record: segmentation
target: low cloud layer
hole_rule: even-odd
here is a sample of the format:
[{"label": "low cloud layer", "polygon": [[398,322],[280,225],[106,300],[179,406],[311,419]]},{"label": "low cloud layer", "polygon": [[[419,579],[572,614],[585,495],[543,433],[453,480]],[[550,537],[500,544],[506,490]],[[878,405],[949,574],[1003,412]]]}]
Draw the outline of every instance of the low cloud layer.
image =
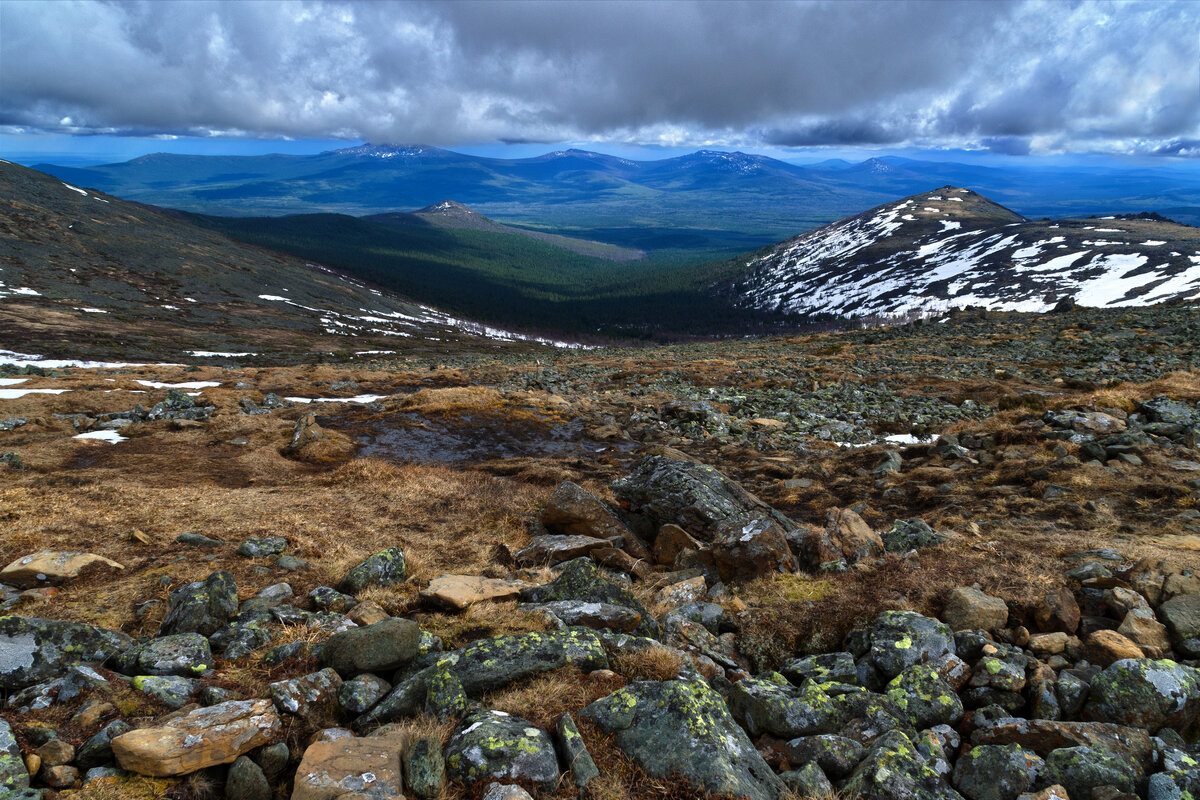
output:
[{"label": "low cloud layer", "polygon": [[1087,151],[1194,154],[1200,133],[1200,5],[1186,2],[853,2],[411,2],[57,2],[8,0],[0,8],[0,130],[87,133],[336,137],[446,145],[491,141],[609,141],[647,144],[804,147],[905,146],[982,147],[1005,153]]}]

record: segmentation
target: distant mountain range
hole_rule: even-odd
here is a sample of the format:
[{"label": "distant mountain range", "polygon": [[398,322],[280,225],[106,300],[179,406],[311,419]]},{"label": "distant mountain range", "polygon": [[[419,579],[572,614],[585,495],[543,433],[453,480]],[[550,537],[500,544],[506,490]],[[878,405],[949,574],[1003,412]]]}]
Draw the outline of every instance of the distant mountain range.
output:
[{"label": "distant mountain range", "polygon": [[873,206],[948,184],[970,186],[1031,218],[1197,208],[1200,204],[1200,170],[1187,165],[1140,168],[1069,167],[1030,169],[979,166],[888,157],[855,164],[834,160],[803,167],[763,156],[711,151],[655,161],[635,161],[579,150],[558,151],[534,158],[500,159],[462,154],[434,147],[365,145],[308,156],[279,155],[230,157],[154,154],[117,164],[84,168],[39,165],[35,167],[76,185],[95,188],[126,199],[207,214],[245,216],[330,212],[362,216],[425,208],[449,198],[493,219],[638,249],[742,252]]},{"label": "distant mountain range", "polygon": [[745,261],[745,273],[724,287],[736,304],[755,309],[805,317],[828,313],[852,317],[926,314],[970,307],[1009,311],[1048,311],[1065,298],[1084,306],[1105,308],[1200,300],[1200,229],[1156,218],[1107,218],[1034,222],[974,192],[949,186],[890,203],[798,236],[756,254]]},{"label": "distant mountain range", "polygon": [[74,185],[22,166],[0,161],[0,349],[49,355],[179,360],[190,353],[268,354],[277,363],[289,357],[311,358],[313,354],[402,349],[413,353],[498,347],[519,337],[501,330],[455,317],[363,282],[352,275],[289,256],[240,243],[168,213]]}]

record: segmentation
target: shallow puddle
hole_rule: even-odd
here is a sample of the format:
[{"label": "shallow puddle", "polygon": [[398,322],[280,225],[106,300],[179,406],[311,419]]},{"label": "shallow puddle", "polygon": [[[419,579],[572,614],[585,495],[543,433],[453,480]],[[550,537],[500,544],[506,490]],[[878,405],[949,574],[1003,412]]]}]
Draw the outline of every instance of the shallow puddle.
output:
[{"label": "shallow puddle", "polygon": [[521,457],[557,457],[594,458],[611,451],[628,449],[633,444],[601,442],[584,437],[582,420],[567,421],[516,419],[497,414],[470,414],[451,418],[427,417],[412,412],[377,416],[363,420],[317,417],[320,424],[340,431],[354,438],[360,445],[358,456],[410,463],[443,463],[472,461],[479,462]]}]

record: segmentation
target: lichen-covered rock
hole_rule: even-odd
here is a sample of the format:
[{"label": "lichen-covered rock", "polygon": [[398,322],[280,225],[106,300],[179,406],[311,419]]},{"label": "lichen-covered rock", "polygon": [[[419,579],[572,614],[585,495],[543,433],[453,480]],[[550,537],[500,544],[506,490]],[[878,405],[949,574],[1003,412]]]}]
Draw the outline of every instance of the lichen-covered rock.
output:
[{"label": "lichen-covered rock", "polygon": [[394,670],[406,664],[416,656],[420,640],[420,626],[411,620],[400,618],[390,618],[364,627],[356,627],[335,634],[326,641],[322,651],[323,662],[344,676],[351,677],[364,672],[376,673]]},{"label": "lichen-covered rock", "polygon": [[128,675],[168,675],[191,676],[198,675],[212,668],[213,656],[208,639],[197,633],[184,633],[156,638],[132,648],[117,658],[114,665],[121,672]]},{"label": "lichen-covered rock", "polygon": [[[582,629],[572,629],[565,631],[511,635],[478,640],[455,652],[446,654],[441,658],[449,662],[446,666],[461,683],[468,696],[474,697],[536,674],[574,665],[584,672],[608,668],[608,660],[601,639],[594,632]],[[386,697],[369,712],[355,720],[355,726],[360,728],[420,713],[426,701],[429,681],[440,664],[422,670],[395,685]]]},{"label": "lichen-covered rock", "polygon": [[232,574],[226,571],[219,571],[211,574],[202,582],[189,583],[173,591],[169,596],[167,613],[159,630],[159,636],[190,632],[208,636],[214,633],[238,612],[237,586]]},{"label": "lichen-covered rock", "polygon": [[270,701],[263,699],[251,701],[233,701],[193,711],[159,725],[130,731],[112,738],[112,750],[121,768],[145,775],[166,777],[186,774],[215,765],[229,763],[241,755],[276,739],[282,731],[281,722]]},{"label": "lichen-covered rock", "polygon": [[242,542],[237,549],[237,554],[247,558],[263,558],[283,553],[287,549],[288,541],[283,537],[274,536],[272,537],[253,537]]},{"label": "lichen-covered rock", "polygon": [[368,674],[363,674],[344,682],[338,692],[338,700],[340,705],[347,713],[357,715],[364,713],[372,707],[390,691],[392,685],[378,676]]},{"label": "lichen-covered rock", "polygon": [[917,517],[903,520],[895,520],[891,529],[884,531],[880,535],[887,552],[900,553],[937,545],[945,541],[947,537],[934,531],[925,521]]},{"label": "lichen-covered rock", "polygon": [[644,514],[658,526],[669,523],[680,526],[701,542],[712,542],[723,524],[746,524],[754,520],[770,519],[788,532],[796,527],[793,522],[711,466],[661,455],[652,455],[642,460],[631,474],[614,482],[612,488],[616,497]]},{"label": "lichen-covered rock", "polygon": [[393,800],[404,796],[401,768],[401,755],[404,743],[403,734],[394,733],[386,735],[358,738],[349,737],[317,741],[306,749],[296,773],[291,800],[331,800],[335,798],[352,796],[361,800]]},{"label": "lichen-covered rock", "polygon": [[927,665],[914,665],[908,667],[891,681],[886,688],[886,695],[905,716],[913,728],[919,730],[941,724],[956,724],[963,716],[963,703],[953,689],[942,679],[935,668]]},{"label": "lichen-covered rock", "polygon": [[113,760],[112,739],[132,729],[130,725],[122,720],[118,719],[111,722],[84,742],[76,754],[75,761],[76,765],[85,770],[105,764]]},{"label": "lichen-covered rock", "polygon": [[986,745],[976,746],[961,756],[955,764],[952,781],[955,787],[970,800],[1013,800],[1032,786],[1042,770],[1044,763],[1040,757],[1024,750],[1016,744],[1006,746]]},{"label": "lichen-covered rock", "polygon": [[450,777],[461,782],[471,784],[481,780],[507,779],[517,781],[528,781],[545,786],[553,784],[559,777],[558,761],[552,740],[546,732],[533,726],[525,720],[497,711],[485,711],[468,717],[447,743],[445,750],[445,761]]},{"label": "lichen-covered rock", "polygon": [[253,602],[248,600],[243,606],[243,611],[209,636],[210,645],[227,660],[235,660],[269,644],[274,635],[272,624],[274,618],[268,610],[276,606],[245,608]]},{"label": "lichen-covered rock", "polygon": [[575,786],[582,790],[594,779],[599,776],[599,772],[573,719],[569,713],[563,713],[556,720],[554,737],[564,771],[569,771]]},{"label": "lichen-covered rock", "polygon": [[263,588],[251,598],[243,602],[239,609],[239,616],[248,612],[265,611],[290,601],[294,598],[294,591],[289,583],[281,582]]},{"label": "lichen-covered rock", "polygon": [[81,665],[68,667],[63,677],[31,686],[9,695],[5,702],[5,706],[24,713],[58,704],[67,703],[76,698],[86,690],[106,688],[108,682],[102,675],[90,666]]},{"label": "lichen-covered rock", "polygon": [[1200,594],[1182,594],[1168,600],[1158,607],[1159,618],[1165,623],[1176,641],[1180,641],[1200,637]]},{"label": "lichen-covered rock", "polygon": [[3,616],[0,620],[0,689],[13,690],[40,683],[63,675],[71,666],[87,663],[99,664],[129,649],[134,641],[126,634],[81,623],[27,617]]},{"label": "lichen-covered rock", "polygon": [[623,606],[605,603],[570,600],[561,600],[547,603],[526,604],[521,607],[528,610],[548,612],[568,626],[582,626],[597,629],[606,629],[622,632],[630,632],[637,628],[643,616],[636,610]]},{"label": "lichen-covered rock", "polygon": [[787,787],[796,795],[803,798],[821,798],[835,796],[836,792],[833,785],[818,764],[810,762],[799,769],[781,773],[780,777]]},{"label": "lichen-covered rock", "polygon": [[460,680],[451,670],[452,662],[446,659],[445,663],[439,663],[429,677],[426,696],[425,709],[427,714],[443,721],[464,718],[468,713],[469,700]]},{"label": "lichen-covered rock", "polygon": [[405,780],[410,791],[422,800],[433,800],[440,795],[445,779],[445,767],[441,741],[435,736],[424,736],[413,740],[404,751],[403,758]]},{"label": "lichen-covered rock", "polygon": [[135,676],[131,682],[133,688],[150,696],[172,708],[180,708],[188,703],[193,695],[199,688],[199,680],[180,676]]},{"label": "lichen-covered rock", "polygon": [[1125,659],[1113,663],[1093,679],[1089,696],[1083,710],[1086,719],[1132,726],[1154,731],[1164,725],[1184,731],[1200,711],[1200,671],[1168,660]]},{"label": "lichen-covered rock", "polygon": [[658,778],[677,772],[699,790],[747,797],[751,800],[777,800],[784,789],[782,782],[764,761],[742,729],[738,727],[721,698],[701,679],[688,678],[669,681],[633,683],[583,709],[579,715],[592,721],[603,731],[615,734],[615,744],[652,776]]},{"label": "lichen-covered rock", "polygon": [[902,611],[887,611],[880,614],[867,630],[870,659],[877,670],[887,679],[893,678],[909,666],[935,661],[947,654],[955,654],[955,641],[948,625],[914,612]]},{"label": "lichen-covered rock", "polygon": [[533,537],[529,544],[513,555],[518,564],[535,565],[553,565],[588,556],[592,553],[612,546],[610,541],[589,536],[571,535],[539,535]]},{"label": "lichen-covered rock", "polygon": [[351,595],[345,594],[327,586],[317,586],[309,592],[309,596],[312,600],[315,607],[322,610],[338,613],[346,613],[352,609],[358,604],[358,600]]},{"label": "lichen-covered rock", "polygon": [[21,750],[11,727],[7,720],[0,719],[0,792],[11,792],[27,789],[30,783],[30,777],[22,756]]},{"label": "lichen-covered rock", "polygon": [[1194,800],[1200,796],[1200,767],[1187,770],[1180,769],[1162,772],[1151,775],[1148,781],[1147,800]]},{"label": "lichen-covered rock", "polygon": [[1025,750],[1035,752],[1044,758],[1056,749],[1090,746],[1124,753],[1139,763],[1147,765],[1153,756],[1154,746],[1149,735],[1144,730],[1107,723],[1016,719],[1012,718],[1001,718],[991,722],[986,722],[971,733],[972,744],[1019,744]]},{"label": "lichen-covered rock", "polygon": [[839,735],[823,734],[795,738],[776,748],[792,766],[816,762],[824,774],[834,779],[840,779],[850,774],[861,760],[865,749],[859,742]]},{"label": "lichen-covered rock", "polygon": [[402,583],[407,579],[406,564],[404,553],[400,547],[393,546],[370,556],[352,569],[337,587],[340,592],[353,595],[371,586],[384,587]]},{"label": "lichen-covered rock", "polygon": [[520,595],[522,601],[529,603],[544,603],[568,600],[616,605],[630,609],[641,615],[641,620],[633,632],[639,635],[657,637],[658,627],[655,619],[636,597],[629,590],[601,578],[595,563],[586,557],[567,562],[559,576],[549,584],[524,590]]},{"label": "lichen-covered rock", "polygon": [[910,738],[901,731],[896,730],[887,733],[878,738],[842,788],[845,793],[868,800],[960,800],[961,796],[948,785],[938,771],[930,765]]},{"label": "lichen-covered rock", "polygon": [[1046,758],[1041,784],[1057,784],[1063,786],[1071,797],[1089,798],[1094,787],[1111,786],[1127,794],[1135,793],[1137,784],[1144,776],[1141,766],[1127,755],[1100,747],[1080,746],[1053,750]]},{"label": "lichen-covered rock", "polygon": [[728,702],[731,715],[753,738],[765,733],[784,739],[823,733],[832,733],[838,730],[840,721],[836,708],[827,694],[814,681],[806,681],[799,687],[794,686],[780,673],[765,673],[758,676],[746,677],[734,684],[729,691]]},{"label": "lichen-covered rock", "polygon": [[280,712],[316,720],[335,716],[339,708],[338,701],[339,691],[342,687],[342,680],[338,673],[330,667],[317,672],[291,679],[271,683],[269,687],[272,701]]},{"label": "lichen-covered rock", "polygon": [[819,683],[830,682],[848,683],[852,684],[857,682],[857,668],[852,654],[845,652],[836,652],[794,659],[784,664],[780,672],[791,681],[799,685],[807,678]]}]

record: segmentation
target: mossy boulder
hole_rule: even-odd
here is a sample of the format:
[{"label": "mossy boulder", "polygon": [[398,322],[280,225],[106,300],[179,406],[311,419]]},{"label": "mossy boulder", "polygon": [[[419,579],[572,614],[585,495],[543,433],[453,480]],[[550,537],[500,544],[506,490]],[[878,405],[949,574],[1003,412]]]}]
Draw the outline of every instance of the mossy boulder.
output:
[{"label": "mossy boulder", "polygon": [[632,632],[641,636],[658,637],[658,625],[653,616],[629,590],[603,579],[595,563],[590,558],[582,557],[567,562],[558,577],[548,584],[524,590],[519,594],[522,601],[528,603],[547,603],[559,601],[577,601],[615,605],[630,609],[641,615],[641,619]]},{"label": "mossy boulder", "polygon": [[457,651],[442,655],[438,662],[398,682],[383,700],[355,721],[355,726],[360,728],[418,714],[424,709],[431,680],[437,669],[447,669],[458,679],[468,696],[476,697],[532,675],[574,665],[584,672],[607,668],[609,664],[601,639],[595,632],[587,629],[570,629],[551,633],[535,632],[478,640]]},{"label": "mossy boulder", "polygon": [[819,683],[832,681],[852,684],[857,682],[857,668],[853,655],[847,652],[837,652],[797,658],[785,663],[779,671],[797,686],[807,679],[815,680]]},{"label": "mossy boulder", "polygon": [[447,743],[445,750],[445,761],[448,774],[453,779],[470,785],[482,780],[506,779],[516,781],[527,781],[549,787],[559,778],[558,759],[551,737],[545,732],[523,719],[498,711],[485,711],[468,717]]},{"label": "mossy boulder", "polygon": [[421,800],[432,800],[441,794],[445,778],[445,763],[440,739],[435,736],[424,736],[416,739],[405,749],[403,755],[404,777],[409,790]]},{"label": "mossy boulder", "polygon": [[3,616],[0,620],[0,689],[7,690],[19,689],[46,681],[64,674],[70,666],[85,663],[102,663],[132,647],[134,641],[124,633],[79,623],[29,617]]},{"label": "mossy boulder", "polygon": [[275,633],[272,616],[268,609],[259,607],[245,608],[253,599],[243,604],[241,612],[209,637],[210,645],[227,660],[238,659],[270,643]]},{"label": "mossy boulder", "polygon": [[1044,767],[1043,759],[1015,744],[1005,746],[993,745],[976,746],[962,755],[955,764],[952,781],[955,787],[970,800],[1013,800],[1031,787]]},{"label": "mossy boulder", "polygon": [[780,673],[773,672],[744,678],[731,686],[728,698],[730,712],[752,737],[765,733],[784,739],[823,733],[833,733],[839,729],[839,715],[829,696],[812,680],[805,681],[799,688],[793,685]]},{"label": "mossy boulder", "polygon": [[861,760],[865,749],[859,742],[839,735],[822,734],[792,739],[785,744],[777,747],[792,765],[816,763],[827,776],[836,779],[840,779],[850,774]]},{"label": "mossy boulder", "polygon": [[953,689],[943,680],[935,668],[924,665],[909,666],[891,681],[886,688],[886,695],[905,716],[912,727],[918,730],[941,724],[955,724],[963,717],[963,703]]},{"label": "mossy boulder", "polygon": [[879,615],[867,630],[869,656],[874,666],[882,675],[890,680],[912,665],[935,662],[945,655],[955,653],[955,642],[951,629],[943,623],[915,612],[903,611],[885,611]]},{"label": "mossy boulder", "polygon": [[371,586],[385,587],[402,583],[407,579],[406,562],[403,550],[398,546],[393,546],[373,554],[354,567],[339,584],[338,590],[346,594],[354,595]]},{"label": "mossy boulder", "polygon": [[932,766],[910,738],[901,731],[893,730],[878,738],[842,788],[844,793],[867,800],[961,800],[962,796],[947,784],[938,770]]},{"label": "mossy boulder", "polygon": [[661,779],[676,772],[699,790],[759,800],[778,800],[785,788],[781,780],[769,767],[730,714],[723,699],[700,678],[686,678],[661,682],[635,682],[584,708],[578,715],[596,724],[602,731],[615,734],[615,744],[653,777]]},{"label": "mossy boulder", "polygon": [[1165,771],[1150,776],[1148,781],[1147,800],[1197,800],[1200,796],[1200,768],[1195,769]]},{"label": "mossy boulder", "polygon": [[414,621],[401,618],[389,618],[370,625],[352,628],[336,633],[327,640],[322,650],[322,661],[345,677],[351,677],[363,673],[375,673],[395,670],[412,660],[417,654],[420,641],[420,626]]},{"label": "mossy boulder", "polygon": [[7,720],[0,719],[0,792],[8,792],[17,791],[28,788],[30,783],[30,777],[21,753],[21,749],[10,725]]},{"label": "mossy boulder", "polygon": [[1184,731],[1200,712],[1200,671],[1168,660],[1123,659],[1112,664],[1093,679],[1088,699],[1083,710],[1084,718],[1142,728],[1153,731],[1165,726]]},{"label": "mossy boulder", "polygon": [[642,460],[630,475],[613,482],[612,489],[617,498],[648,517],[657,527],[668,523],[678,525],[702,542],[712,542],[725,527],[738,524],[745,525],[757,520],[770,520],[786,531],[794,530],[796,524],[713,467],[705,464],[661,455],[652,455]]},{"label": "mossy boulder", "polygon": [[208,639],[197,633],[183,633],[156,638],[134,647],[117,657],[114,665],[118,671],[128,675],[169,675],[190,676],[199,675],[213,667],[213,656]]},{"label": "mossy boulder", "polygon": [[200,682],[196,679],[179,676],[135,676],[130,683],[133,688],[150,696],[162,703],[172,708],[181,708],[189,702],[192,696],[199,688]]},{"label": "mossy boulder", "polygon": [[168,602],[168,610],[159,630],[159,636],[163,636],[181,633],[198,633],[207,637],[215,632],[236,615],[239,606],[236,581],[229,571],[218,571],[209,575],[204,581],[189,583],[171,592]]},{"label": "mossy boulder", "polygon": [[1119,753],[1102,747],[1079,746],[1054,750],[1046,758],[1044,771],[1039,783],[1044,786],[1056,784],[1063,786],[1071,797],[1089,798],[1093,789],[1102,786],[1111,786],[1126,794],[1134,794],[1138,783],[1144,776],[1142,769],[1136,760],[1123,753]]}]

